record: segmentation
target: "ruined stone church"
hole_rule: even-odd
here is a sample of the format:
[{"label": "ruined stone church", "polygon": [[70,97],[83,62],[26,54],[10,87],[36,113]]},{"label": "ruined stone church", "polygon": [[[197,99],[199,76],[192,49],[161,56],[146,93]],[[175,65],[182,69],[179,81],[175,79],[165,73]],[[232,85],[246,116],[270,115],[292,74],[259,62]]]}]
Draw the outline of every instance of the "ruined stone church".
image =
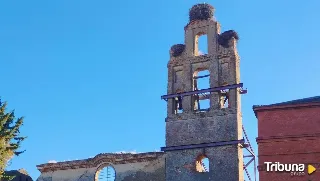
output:
[{"label": "ruined stone church", "polygon": [[[236,45],[238,38],[236,32],[231,30],[221,33],[219,24],[214,17],[214,8],[208,4],[197,4],[189,10],[189,23],[184,27],[185,37],[184,44],[173,45],[170,50],[170,59],[168,63],[168,75],[167,94],[160,97],[167,102],[166,133],[166,145],[162,147],[160,152],[153,152],[133,154],[127,153],[101,153],[92,158],[63,162],[42,164],[37,166],[41,173],[37,181],[100,181],[101,170],[107,167],[114,169],[115,173],[114,179],[111,175],[106,179],[120,181],[243,181],[245,169],[243,149],[250,147],[243,137],[243,132],[241,109],[241,95],[247,93],[240,81],[240,63]],[[201,35],[206,35],[208,54],[199,54],[198,41]],[[199,81],[206,77],[208,81],[208,87],[200,87]],[[204,164],[204,159],[208,160],[208,165]],[[200,73],[205,71],[209,73],[204,75]],[[109,175],[109,172],[103,173]]]}]

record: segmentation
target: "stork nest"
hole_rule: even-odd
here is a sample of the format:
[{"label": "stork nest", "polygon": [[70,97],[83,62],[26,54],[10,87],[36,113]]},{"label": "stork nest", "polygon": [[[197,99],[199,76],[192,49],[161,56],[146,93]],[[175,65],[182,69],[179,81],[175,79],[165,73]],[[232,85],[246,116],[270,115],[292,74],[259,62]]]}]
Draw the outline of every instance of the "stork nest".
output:
[{"label": "stork nest", "polygon": [[191,22],[195,20],[207,20],[213,17],[214,13],[214,7],[208,4],[204,3],[202,4],[197,4],[192,7],[189,12],[189,21]]},{"label": "stork nest", "polygon": [[171,55],[174,57],[180,56],[184,51],[185,49],[185,45],[183,44],[175,44],[177,45],[173,45],[170,50],[171,50]]},{"label": "stork nest", "polygon": [[219,35],[218,39],[218,43],[225,48],[228,48],[229,46],[229,42],[232,38],[236,38],[234,39],[239,40],[239,36],[238,36],[237,32],[236,32],[233,30],[230,30],[226,31]]}]

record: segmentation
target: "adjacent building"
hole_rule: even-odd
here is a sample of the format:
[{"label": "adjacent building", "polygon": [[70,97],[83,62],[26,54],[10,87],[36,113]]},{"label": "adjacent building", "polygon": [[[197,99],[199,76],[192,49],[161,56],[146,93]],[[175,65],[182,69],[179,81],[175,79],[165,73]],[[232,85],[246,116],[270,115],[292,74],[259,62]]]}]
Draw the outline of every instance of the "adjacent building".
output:
[{"label": "adjacent building", "polygon": [[[259,170],[259,177],[260,181],[284,181],[288,180],[293,181],[318,181],[320,177],[320,96],[308,98],[268,105],[254,106],[253,107],[254,112],[258,120],[258,135],[257,140],[258,146]],[[305,164],[305,169],[304,173],[296,172],[267,172],[265,162],[279,162],[282,164]],[[309,163],[319,170],[309,175],[307,169]]]}]

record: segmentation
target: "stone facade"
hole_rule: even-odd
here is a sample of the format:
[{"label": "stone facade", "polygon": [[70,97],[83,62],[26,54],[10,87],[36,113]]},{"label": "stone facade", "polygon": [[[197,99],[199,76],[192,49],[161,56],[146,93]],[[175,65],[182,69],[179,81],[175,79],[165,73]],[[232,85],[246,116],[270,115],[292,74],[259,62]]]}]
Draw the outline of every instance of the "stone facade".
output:
[{"label": "stone facade", "polygon": [[[167,99],[166,138],[166,145],[161,152],[134,154],[100,154],[95,157],[84,160],[58,163],[50,163],[37,166],[41,174],[37,181],[92,181],[96,180],[96,174],[103,166],[112,165],[116,170],[116,181],[220,181],[243,181],[243,156],[241,144],[224,144],[229,142],[242,140],[242,122],[240,92],[238,87],[226,91],[215,91],[205,95],[178,96],[173,99]],[[229,85],[235,85],[240,83],[239,57],[236,46],[238,37],[234,31],[228,31],[220,34],[220,26],[213,16],[214,8],[207,4],[197,4],[190,11],[190,21],[185,27],[185,44],[178,44],[171,47],[170,54],[170,60],[168,64],[168,81],[167,94],[183,93],[197,90],[196,78],[199,71],[208,70],[210,74],[207,88],[214,88]],[[198,38],[203,35],[207,35],[207,41],[208,53],[204,55],[199,55]],[[204,110],[200,109],[200,100],[209,100],[208,109]],[[202,158],[207,158],[209,162],[209,170],[204,169]],[[228,105],[224,108],[223,103],[228,100]],[[180,97],[179,106],[179,111],[176,103]],[[177,149],[169,151],[168,147]],[[212,143],[216,146],[207,146]]]},{"label": "stone facade", "polygon": [[92,181],[96,180],[97,172],[106,166],[111,166],[115,169],[116,173],[116,180],[123,181],[165,181],[165,167],[164,169],[165,158],[164,153],[160,152],[149,152],[151,153],[131,154],[109,154],[107,153],[98,155],[93,158],[88,158],[90,159],[72,161],[56,163],[49,163],[36,166],[40,170],[41,174],[37,181]]},{"label": "stone facade", "polygon": [[[219,87],[227,85],[240,84],[239,58],[236,47],[236,42],[238,38],[235,33],[228,37],[224,34],[220,34],[220,24],[214,20],[214,16],[205,18],[193,19],[185,28],[185,45],[178,45],[183,51],[180,50],[177,57],[177,44],[172,47],[170,53],[170,60],[168,64],[168,84],[167,91],[168,95],[183,92],[188,92],[197,90],[195,81],[198,72],[206,70],[210,71],[208,86],[207,88]],[[183,96],[181,103],[182,110],[178,113],[175,99],[168,99],[166,125],[166,147],[176,147],[190,145],[225,142],[242,139],[242,123],[240,95],[238,89],[230,89],[228,93],[228,107],[223,108],[221,102],[223,95],[219,92],[211,92],[202,99],[209,99],[210,104],[208,110],[197,110],[194,105],[198,99],[197,95],[189,96]],[[243,158],[242,149],[237,145],[228,145],[217,147],[207,147],[192,149],[185,149],[166,152],[166,181],[173,181],[182,180],[185,181],[209,181],[213,180],[236,181],[243,181]],[[208,172],[199,172],[196,170],[197,160],[198,156],[204,156],[209,159],[209,168]],[[203,35],[207,35],[207,41],[208,53],[204,55],[199,55],[198,38]],[[190,12],[190,14],[195,14],[199,13]],[[207,8],[213,11],[212,7]]]}]

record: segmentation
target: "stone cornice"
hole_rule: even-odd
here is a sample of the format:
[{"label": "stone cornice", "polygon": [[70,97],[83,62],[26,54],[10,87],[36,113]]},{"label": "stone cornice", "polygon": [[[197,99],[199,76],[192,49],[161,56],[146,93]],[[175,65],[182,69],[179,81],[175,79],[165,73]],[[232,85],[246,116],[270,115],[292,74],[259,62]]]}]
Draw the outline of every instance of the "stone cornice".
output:
[{"label": "stone cornice", "polygon": [[320,133],[316,133],[310,134],[312,133],[306,133],[308,134],[291,135],[274,136],[262,137],[257,137],[256,140],[258,144],[261,143],[267,143],[282,142],[293,141],[310,140],[318,140],[320,137]]},{"label": "stone cornice", "polygon": [[98,167],[102,164],[115,164],[113,165],[120,164],[132,163],[141,162],[145,162],[155,160],[160,157],[164,155],[164,153],[162,152],[149,152],[147,153],[142,153],[136,154],[126,153],[122,154],[112,153],[103,153],[99,154],[93,158],[89,158],[87,159],[70,161],[53,163],[49,163],[38,165],[37,166],[38,169],[41,173],[59,170],[77,169],[80,168],[94,168]]},{"label": "stone cornice", "polygon": [[190,22],[186,25],[184,29],[185,29],[186,32],[187,30],[197,28],[206,26],[211,25],[216,25],[219,23],[213,19],[215,18],[212,18],[208,20],[195,20]]},{"label": "stone cornice", "polygon": [[171,66],[175,66],[184,65],[186,61],[190,63],[196,63],[209,61],[217,57],[214,55],[201,55],[199,56],[191,56],[187,57],[183,56],[172,58],[171,59],[168,64],[169,68]]},{"label": "stone cornice", "polygon": [[236,59],[237,58],[235,53],[227,49],[222,49],[225,50],[217,55],[211,55],[205,54],[207,55],[194,56],[190,56],[188,57],[184,56],[172,57],[168,63],[168,67],[175,66],[177,66],[184,65],[186,61],[187,62],[193,64],[191,63],[196,63],[210,61],[216,59],[232,58]]}]

